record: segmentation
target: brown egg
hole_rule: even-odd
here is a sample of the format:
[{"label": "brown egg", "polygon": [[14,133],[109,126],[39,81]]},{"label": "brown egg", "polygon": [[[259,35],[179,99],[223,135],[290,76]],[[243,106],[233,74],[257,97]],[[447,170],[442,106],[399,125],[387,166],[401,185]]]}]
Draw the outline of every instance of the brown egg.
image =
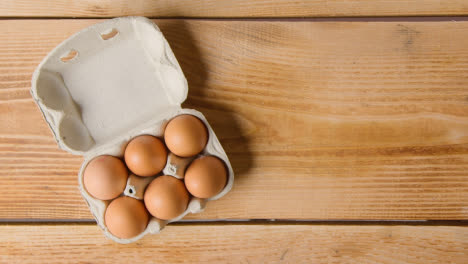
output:
[{"label": "brown egg", "polygon": [[128,176],[128,172],[123,162],[118,158],[107,155],[103,155],[97,157],[90,161],[84,171],[83,179],[84,187],[90,195],[98,199],[107,200],[115,198],[121,194],[125,189]]},{"label": "brown egg", "polygon": [[184,212],[187,208],[189,200],[189,195],[182,181],[170,176],[164,175],[157,178],[150,183],[145,192],[144,199],[145,205],[151,215],[159,219],[168,220],[175,218]]},{"label": "brown egg", "polygon": [[143,203],[143,202],[127,196],[122,196],[112,201],[106,210],[105,215],[105,224],[111,234],[119,238],[125,239],[134,237],[143,232],[147,226],[149,219],[149,215]]},{"label": "brown egg", "polygon": [[185,183],[186,187],[191,194],[196,197],[201,198],[210,198],[216,195],[223,190],[226,184],[227,180],[227,173],[226,168],[223,162],[218,158],[214,156],[203,156],[193,161],[189,166],[186,171],[185,176]]},{"label": "brown egg", "polygon": [[170,151],[180,157],[190,157],[199,154],[206,146],[208,139],[208,132],[206,127],[202,121],[193,115],[183,114],[185,115],[180,115],[172,119],[166,126],[164,136],[165,142]]},{"label": "brown egg", "polygon": [[130,141],[125,150],[124,158],[127,165],[130,170],[135,174],[139,176],[152,176],[158,174],[165,167],[167,158],[167,151],[162,141],[154,136],[148,135],[143,135],[135,138]]}]

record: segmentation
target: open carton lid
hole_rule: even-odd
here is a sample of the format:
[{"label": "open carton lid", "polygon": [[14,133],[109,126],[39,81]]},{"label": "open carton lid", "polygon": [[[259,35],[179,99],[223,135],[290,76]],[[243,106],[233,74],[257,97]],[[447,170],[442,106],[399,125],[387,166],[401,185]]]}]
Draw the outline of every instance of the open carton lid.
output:
[{"label": "open carton lid", "polygon": [[41,110],[54,135],[59,147],[73,154],[85,155],[113,142],[118,137],[154,123],[171,113],[180,109],[187,96],[188,88],[186,79],[171,49],[158,27],[146,17],[124,17],[110,20],[89,27],[74,35],[59,45],[45,57],[33,74],[31,93]]}]

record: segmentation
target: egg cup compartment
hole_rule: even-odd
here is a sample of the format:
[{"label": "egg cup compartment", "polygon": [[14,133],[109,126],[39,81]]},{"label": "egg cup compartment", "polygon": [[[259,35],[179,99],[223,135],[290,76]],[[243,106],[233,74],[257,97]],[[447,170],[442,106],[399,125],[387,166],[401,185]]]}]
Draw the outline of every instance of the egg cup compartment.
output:
[{"label": "egg cup compartment", "polygon": [[74,102],[67,88],[60,72],[54,72],[44,69],[41,73],[36,76],[36,85],[37,89],[32,90],[33,96],[41,107],[42,112],[44,116],[53,130],[56,138],[61,147],[65,149],[75,149],[78,151],[86,151],[95,143],[81,119],[79,107]]},{"label": "egg cup compartment", "polygon": [[[59,45],[45,57],[33,74],[31,93],[53,133],[59,147],[73,154],[85,156],[78,176],[79,188],[98,224],[103,230],[106,236],[119,243],[129,243],[139,239],[148,233],[158,233],[167,223],[179,220],[187,214],[201,212],[208,200],[215,200],[225,195],[232,188],[234,177],[232,168],[226,155],[214,132],[203,115],[198,111],[190,109],[182,109],[181,105],[187,96],[188,88],[186,79],[169,45],[156,25],[148,19],[141,17],[122,17],[95,24],[77,33]],[[201,155],[214,155],[224,161],[228,171],[228,179],[225,188],[217,195],[207,200],[192,197],[186,211],[177,217],[168,221],[152,218],[144,232],[130,239],[121,239],[114,236],[105,228],[104,213],[110,201],[103,201],[93,198],[85,189],[83,183],[83,172],[89,161],[100,155],[110,155],[122,158],[127,144],[135,136],[147,134],[162,138],[167,121],[180,114],[194,115],[203,121],[208,131],[208,142]],[[177,178],[181,177],[180,168],[169,162],[160,175],[164,173]],[[122,195],[131,196],[131,180]]]}]

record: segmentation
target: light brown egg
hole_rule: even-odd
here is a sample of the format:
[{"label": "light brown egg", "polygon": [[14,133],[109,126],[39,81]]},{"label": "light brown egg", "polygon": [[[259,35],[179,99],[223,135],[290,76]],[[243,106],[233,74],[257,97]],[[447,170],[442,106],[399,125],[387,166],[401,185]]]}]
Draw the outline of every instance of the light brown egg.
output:
[{"label": "light brown egg", "polygon": [[130,170],[135,174],[139,176],[152,176],[158,174],[165,167],[167,158],[167,151],[162,141],[154,136],[148,135],[143,135],[135,138],[130,141],[125,150],[124,158],[127,165]]},{"label": "light brown egg", "polygon": [[150,183],[145,192],[144,199],[145,205],[151,215],[159,219],[168,220],[175,218],[184,212],[188,205],[189,199],[189,195],[182,181],[170,176],[165,175],[158,177]]},{"label": "light brown egg", "polygon": [[201,198],[210,198],[216,195],[223,190],[226,184],[227,180],[227,173],[226,168],[223,162],[218,158],[214,156],[204,156],[194,160],[189,166],[186,171],[185,176],[185,183],[186,187],[191,194],[196,197]]},{"label": "light brown egg", "polygon": [[90,195],[98,199],[105,200],[109,200],[115,198],[121,194],[125,189],[128,176],[128,172],[123,162],[118,158],[108,155],[103,155],[95,158],[89,162],[84,171],[83,180],[84,187]]},{"label": "light brown egg", "polygon": [[190,157],[199,154],[206,146],[208,139],[208,132],[206,127],[202,121],[193,115],[183,114],[185,115],[180,115],[172,119],[166,126],[164,136],[165,142],[170,151],[180,157]]},{"label": "light brown egg", "polygon": [[105,215],[105,224],[111,234],[119,238],[128,239],[136,236],[145,230],[149,221],[149,215],[143,203],[143,202],[127,196],[122,196],[112,201],[106,210]]}]

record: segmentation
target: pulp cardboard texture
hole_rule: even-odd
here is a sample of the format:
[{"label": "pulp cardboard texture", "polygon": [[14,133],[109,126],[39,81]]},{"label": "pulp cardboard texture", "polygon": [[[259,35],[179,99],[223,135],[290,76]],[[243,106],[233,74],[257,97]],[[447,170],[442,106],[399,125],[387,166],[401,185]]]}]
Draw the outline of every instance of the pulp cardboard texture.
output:
[{"label": "pulp cardboard texture", "polygon": [[[122,17],[95,24],[70,37],[54,49],[40,64],[33,75],[31,94],[42,112],[54,135],[59,147],[71,153],[84,156],[84,161],[79,173],[79,188],[98,224],[103,230],[106,236],[119,243],[128,243],[136,241],[148,233],[158,233],[167,223],[179,220],[187,214],[201,212],[208,200],[215,200],[225,195],[232,188],[234,177],[232,168],[228,159],[214,132],[203,115],[194,109],[181,109],[181,103],[187,98],[188,84],[173,53],[158,27],[148,19],[141,17]],[[228,172],[228,181],[222,192],[210,199],[192,198],[186,211],[174,219],[167,221],[152,218],[144,232],[132,239],[121,239],[114,236],[107,230],[104,221],[104,213],[110,201],[101,201],[89,195],[83,185],[83,173],[88,162],[97,156],[105,154],[122,157],[128,141],[136,136],[144,134],[154,135],[162,140],[165,126],[172,118],[181,114],[191,114],[203,121],[209,131],[209,139],[206,147],[200,155],[215,155],[225,162]],[[170,175],[175,170],[168,164],[163,172]]]}]

